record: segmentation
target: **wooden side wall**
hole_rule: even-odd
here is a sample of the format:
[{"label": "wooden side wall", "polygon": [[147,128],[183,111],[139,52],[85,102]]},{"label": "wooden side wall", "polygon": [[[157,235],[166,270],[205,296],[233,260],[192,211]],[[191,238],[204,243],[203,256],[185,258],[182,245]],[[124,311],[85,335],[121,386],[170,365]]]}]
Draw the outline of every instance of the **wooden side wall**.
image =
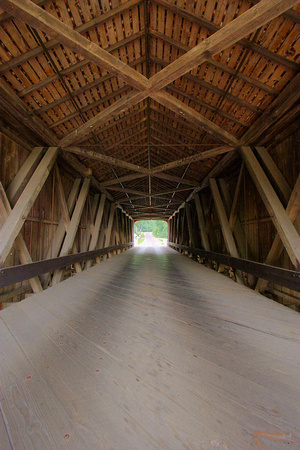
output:
[{"label": "wooden side wall", "polygon": [[[238,214],[242,227],[246,249],[246,259],[264,263],[276,234],[276,230],[271,218],[251,177],[245,168],[242,179],[242,184],[238,204]],[[276,146],[267,147],[269,153],[293,190],[300,168],[299,156],[300,132],[298,131]],[[207,188],[201,192],[200,196],[202,203],[211,251],[228,254],[223,237],[221,228],[211,190]],[[299,310],[300,304],[300,294],[283,287],[269,283],[265,294],[280,302]],[[225,180],[232,198],[233,198],[242,161],[242,158],[229,175],[223,174]],[[183,207],[180,211],[180,224],[184,218],[184,230],[180,225],[179,238],[179,244],[190,245],[186,215]],[[191,200],[191,214],[193,226],[199,247],[201,242],[196,211],[195,202]],[[283,250],[280,258],[274,265],[288,269],[294,269],[285,250]],[[249,284],[253,286],[253,279]]]},{"label": "wooden side wall", "polygon": [[[27,246],[33,262],[42,260],[46,258],[49,251],[51,252],[51,244],[61,217],[60,205],[58,197],[57,180],[55,176],[54,170],[52,170],[47,179],[30,212],[26,219],[21,231],[23,237]],[[8,138],[4,135],[0,133],[0,180],[5,191],[29,155],[31,151],[22,147]],[[78,252],[84,251],[88,251],[88,243],[90,236],[91,208],[95,192],[90,190],[80,221],[75,240]],[[6,297],[10,292],[22,293],[13,297],[14,302],[24,298],[25,292],[31,292],[30,284],[26,281],[1,289],[0,290],[0,303],[2,298],[6,301],[11,299]],[[75,178],[79,178],[75,173],[71,173],[65,165],[63,167],[59,157],[57,160],[65,196],[66,200],[73,185]],[[125,214],[116,208],[115,218],[110,241],[112,246],[121,243],[121,239],[128,241],[128,236],[123,236],[120,232],[122,220],[121,216]],[[100,230],[97,249],[104,246],[110,203],[106,200],[103,217],[102,226]],[[13,248],[7,258],[3,267],[9,267],[20,264],[17,251]],[[70,269],[66,271],[67,276],[72,275]]]}]

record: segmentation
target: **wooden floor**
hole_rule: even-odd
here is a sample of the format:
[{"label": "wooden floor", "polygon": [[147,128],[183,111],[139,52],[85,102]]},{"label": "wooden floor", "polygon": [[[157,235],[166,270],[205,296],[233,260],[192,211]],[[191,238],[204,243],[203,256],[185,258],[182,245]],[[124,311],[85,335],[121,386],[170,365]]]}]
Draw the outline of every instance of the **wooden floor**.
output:
[{"label": "wooden floor", "polygon": [[223,276],[206,268],[168,248],[139,248],[130,250],[70,279],[1,312],[2,388],[1,397],[2,417],[0,421],[1,448],[30,449],[215,449],[300,449],[299,370],[299,314],[263,297]]}]

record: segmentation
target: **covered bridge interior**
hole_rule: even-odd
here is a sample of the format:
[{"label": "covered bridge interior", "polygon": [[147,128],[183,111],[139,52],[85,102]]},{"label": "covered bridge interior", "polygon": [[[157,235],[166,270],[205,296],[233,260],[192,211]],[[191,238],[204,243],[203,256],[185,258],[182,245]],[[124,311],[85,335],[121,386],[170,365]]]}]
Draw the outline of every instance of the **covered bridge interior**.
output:
[{"label": "covered bridge interior", "polygon": [[[300,3],[293,0],[0,0],[0,242],[1,366],[1,449],[12,448],[139,448],[270,449],[299,448],[299,333],[300,288],[299,67]],[[165,220],[168,224],[168,248],[134,248],[133,226],[136,220]]]}]

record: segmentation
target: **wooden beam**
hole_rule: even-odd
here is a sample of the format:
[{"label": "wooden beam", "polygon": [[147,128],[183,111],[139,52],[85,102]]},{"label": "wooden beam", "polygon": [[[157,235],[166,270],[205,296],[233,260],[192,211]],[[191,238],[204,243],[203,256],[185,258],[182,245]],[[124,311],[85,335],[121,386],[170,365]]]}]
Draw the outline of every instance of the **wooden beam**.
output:
[{"label": "wooden beam", "polygon": [[294,266],[298,269],[300,268],[300,238],[291,221],[288,216],[263,170],[250,147],[242,147],[241,152],[243,159],[248,170],[266,207],[289,256]]},{"label": "wooden beam", "polygon": [[0,6],[8,12],[36,29],[40,29],[49,35],[58,40],[60,44],[66,45],[69,49],[83,56],[92,62],[117,76],[133,87],[140,90],[146,89],[149,85],[147,78],[130,67],[118,58],[112,55],[98,45],[92,42],[88,39],[40,7],[28,0],[0,0]]},{"label": "wooden beam", "polygon": [[296,271],[279,268],[240,258],[236,258],[231,256],[214,252],[209,252],[202,249],[185,246],[174,243],[169,243],[170,247],[177,248],[206,258],[219,263],[239,270],[246,273],[250,273],[259,277],[261,277],[271,282],[299,291],[300,289],[300,273]]},{"label": "wooden beam", "polygon": [[31,152],[21,167],[16,175],[11,182],[6,191],[6,194],[9,200],[11,206],[14,206],[15,202],[26,184],[27,177],[29,176],[36,166],[42,157],[43,147],[35,147]]},{"label": "wooden beam", "polygon": [[60,155],[65,162],[70,166],[73,168],[76,173],[77,174],[84,178],[88,176],[91,180],[91,186],[97,191],[106,194],[107,198],[112,201],[114,200],[113,198],[97,179],[93,176],[91,176],[91,169],[82,164],[71,152],[66,151],[62,151]]},{"label": "wooden beam", "polygon": [[247,146],[248,145],[259,144],[261,139],[263,139],[266,131],[290,109],[300,98],[300,91],[299,87],[300,83],[300,73],[298,73],[289,83],[274,101],[266,108],[262,114],[245,133],[240,140],[241,145]]},{"label": "wooden beam", "polygon": [[[293,190],[290,197],[286,210],[288,216],[293,224],[299,216],[300,206],[300,175],[299,175],[296,182]],[[271,264],[269,265],[275,264],[278,260],[280,256],[283,249],[282,242],[278,233],[277,233],[274,240],[270,250],[265,261],[265,264]],[[255,289],[260,292],[264,292],[267,286],[266,280],[260,279],[257,282]]]},{"label": "wooden beam", "polygon": [[5,79],[0,78],[0,97],[2,105],[6,108],[9,113],[14,115],[19,121],[26,125],[29,130],[33,131],[36,136],[41,140],[41,143],[44,143],[48,146],[57,146],[58,140],[51,131],[47,129],[43,121],[39,118],[32,114],[27,105],[20,99],[18,97],[12,89],[4,80]]},{"label": "wooden beam", "polygon": [[63,148],[67,147],[77,142],[88,135],[90,133],[96,128],[108,121],[110,119],[115,119],[115,117],[123,113],[133,106],[137,104],[143,100],[147,97],[147,93],[134,90],[111,105],[89,120],[85,123],[74,130],[67,135],[59,142],[59,146]]},{"label": "wooden beam", "polygon": [[[139,93],[135,91],[131,92],[126,99],[122,99],[125,103],[119,101],[77,129],[77,133],[72,132],[60,142],[60,146],[65,147],[76,141],[86,134],[87,130],[91,131],[112,116],[113,112],[122,110],[126,104],[127,109],[150,95],[155,99],[157,90],[161,89],[177,78],[183,75],[206,60],[206,58],[223,50],[270,20],[276,17],[298,2],[294,0],[287,0],[283,2],[279,0],[264,0],[222,28],[209,38],[194,48],[161,71],[159,76],[154,75],[150,81],[119,60],[97,46],[49,14],[27,0],[0,0],[0,6],[4,7],[34,27],[40,28],[47,33],[53,35],[70,48],[99,65],[116,74],[126,82],[134,87],[143,91]],[[207,125],[206,120],[202,121]]]},{"label": "wooden beam", "polygon": [[[32,263],[32,259],[25,242],[21,234],[20,234],[15,238],[14,246],[17,252],[21,264],[27,264]],[[0,183],[0,232],[9,215],[11,212],[11,208],[9,200],[5,192],[1,182]],[[36,293],[43,291],[43,290],[39,277],[34,277],[29,279],[29,282],[33,292]]]},{"label": "wooden beam", "polygon": [[50,272],[54,270],[59,270],[73,264],[82,262],[105,255],[110,252],[116,251],[119,249],[131,247],[133,242],[130,243],[98,249],[91,252],[83,252],[62,257],[54,258],[47,260],[40,261],[29,264],[10,267],[5,269],[1,269],[0,274],[0,289],[7,286],[26,280],[30,278]]},{"label": "wooden beam", "polygon": [[190,179],[183,177],[185,178],[178,177],[161,172],[162,173],[156,173],[151,176],[153,176],[160,179],[167,180],[169,181],[178,183],[188,185],[195,187],[199,186],[199,183],[195,180]]},{"label": "wooden beam", "polygon": [[268,152],[264,147],[255,147],[260,159],[263,163],[264,168],[270,175],[274,182],[279,188],[286,205],[287,204],[291,195],[292,191],[290,186],[281,172],[278,168],[273,159]]},{"label": "wooden beam", "polygon": [[136,173],[134,174],[128,175],[103,182],[102,183],[101,182],[102,186],[107,187],[119,184],[121,182],[131,181],[137,179],[148,177],[148,174],[141,173],[141,174]]},{"label": "wooden beam", "polygon": [[[239,142],[237,138],[196,111],[170,94],[165,91],[160,91],[150,95],[154,100],[183,117],[187,120],[202,128],[207,132],[212,135],[216,138],[229,145],[238,146]],[[158,73],[163,72],[164,68],[163,70]],[[166,69],[171,66],[169,65]]]},{"label": "wooden beam", "polygon": [[150,92],[156,92],[191,70],[195,67],[201,65],[207,58],[219,53],[226,48],[231,46],[257,29],[286,11],[298,3],[298,0],[287,0],[283,2],[282,0],[263,0],[229,23],[221,28],[208,38],[201,42],[188,52],[180,57],[156,74],[150,78]]},{"label": "wooden beam", "polygon": [[[233,235],[229,225],[228,219],[222,199],[215,179],[211,177],[210,181],[210,185],[216,208],[224,239],[227,250],[230,255],[239,259],[239,255]],[[243,278],[241,272],[236,274],[237,281],[241,284],[243,284]]]},{"label": "wooden beam", "polygon": [[13,244],[23,225],[30,210],[45,182],[52,168],[58,153],[57,147],[53,147],[48,149],[46,153],[22,193],[2,228],[0,240],[0,267],[4,264],[6,258]]},{"label": "wooden beam", "polygon": [[242,181],[244,173],[244,163],[242,163],[238,178],[236,187],[231,207],[229,219],[229,224],[232,231],[234,228],[235,222],[237,218],[237,212],[239,203],[238,202],[239,197],[242,184]]},{"label": "wooden beam", "polygon": [[193,247],[197,246],[196,238],[195,234],[195,230],[193,228],[190,205],[187,202],[185,205],[185,211],[187,220],[188,230],[188,231],[190,242]]},{"label": "wooden beam", "polygon": [[[69,220],[65,217],[62,217],[60,220],[52,241],[48,250],[47,254],[46,259],[56,258],[59,254],[60,249],[66,232],[66,228],[70,219]],[[79,179],[75,179],[71,190],[67,200],[67,206],[69,218],[72,213],[76,200],[79,191],[81,180]]]},{"label": "wooden beam", "polygon": [[[252,85],[266,92],[271,95],[278,95],[278,91],[274,88],[262,83],[256,79],[239,72],[227,65],[220,62],[213,58],[207,58],[206,63],[207,63],[219,69],[223,72],[227,73]],[[174,47],[179,49],[185,53],[191,49],[180,41],[175,40],[157,30],[151,30],[151,35],[163,41],[168,43]],[[156,56],[151,56],[151,61],[164,67],[169,64]],[[197,81],[198,83],[202,81],[197,77],[188,73],[183,76],[192,81]]]},{"label": "wooden beam", "polygon": [[194,197],[195,201],[198,223],[201,239],[201,243],[203,247],[206,251],[210,251],[210,245],[206,228],[203,211],[202,206],[200,199],[199,194],[196,194]]},{"label": "wooden beam", "polygon": [[[106,198],[106,194],[102,194],[101,197],[97,212],[97,214],[91,240],[89,246],[89,251],[91,251],[95,250],[97,245],[98,239],[103,217],[104,207]],[[93,260],[88,260],[86,264],[86,269],[89,269],[92,265]]]},{"label": "wooden beam", "polygon": [[122,192],[130,194],[138,195],[142,197],[158,197],[162,195],[170,194],[178,192],[187,191],[193,189],[193,187],[181,188],[174,188],[171,190],[156,192],[149,194],[149,193],[131,189],[114,187],[115,186],[109,188],[112,190]]},{"label": "wooden beam", "polygon": [[[112,230],[114,222],[115,216],[116,205],[113,202],[110,207],[109,217],[108,222],[106,234],[105,238],[105,242],[104,247],[108,247],[110,243],[111,239]],[[108,255],[106,255],[102,258],[105,260],[107,259]]]},{"label": "wooden beam", "polygon": [[[261,113],[262,109],[222,89],[217,86],[187,72],[183,77],[202,87],[213,92],[222,97],[226,95],[226,98],[234,103],[236,103],[244,108],[248,109],[257,113]],[[194,103],[204,107],[217,113],[231,121],[242,124],[247,127],[247,123],[243,121],[240,123],[238,118],[215,107],[201,99],[197,98],[190,95],[184,91],[178,88],[173,85],[169,85],[167,88],[168,90],[184,97],[194,102]],[[174,43],[172,39],[159,32],[155,31],[153,35],[160,38],[169,43]],[[152,59],[155,63],[165,67],[169,64],[165,61],[156,57],[154,59],[152,56]],[[183,45],[178,45],[177,41],[177,47],[183,48],[185,52],[190,50],[187,46]],[[234,73],[236,72],[232,69],[231,69]],[[274,91],[272,93],[274,96]],[[176,44],[175,40],[174,44]]]},{"label": "wooden beam", "polygon": [[159,166],[151,169],[151,175],[155,175],[161,172],[175,168],[195,162],[206,159],[212,158],[217,156],[221,154],[227,153],[236,150],[232,147],[228,146],[220,146],[213,149],[207,150],[188,157]]},{"label": "wooden beam", "polygon": [[[193,13],[188,11],[176,4],[173,4],[165,0],[153,0],[153,2],[162,6],[176,14],[177,14],[191,22],[195,23],[208,30],[212,33],[217,33],[222,28],[213,22],[208,20]],[[277,53],[273,52],[267,48],[254,43],[249,39],[242,38],[242,39],[235,41],[240,45],[257,53],[272,61],[276,62],[294,71],[299,71],[299,66],[295,62],[281,56]],[[272,16],[268,21],[268,12],[266,12],[266,16],[267,22],[272,20]],[[287,10],[282,13],[284,15],[291,12]],[[247,34],[243,34],[243,36],[247,36]],[[257,28],[259,28],[260,24]]]},{"label": "wooden beam", "polygon": [[149,169],[121,160],[105,155],[89,149],[78,147],[71,147],[65,147],[65,151],[69,152],[95,160],[96,160],[119,167],[125,168],[127,169],[149,175]]},{"label": "wooden beam", "polygon": [[[86,178],[81,189],[68,229],[63,244],[62,248],[60,252],[60,256],[66,256],[71,252],[74,242],[83,209],[85,205],[87,196],[89,191],[90,183],[90,179]],[[62,279],[64,274],[64,270],[57,270],[54,274],[52,280],[52,285],[59,283]]]}]

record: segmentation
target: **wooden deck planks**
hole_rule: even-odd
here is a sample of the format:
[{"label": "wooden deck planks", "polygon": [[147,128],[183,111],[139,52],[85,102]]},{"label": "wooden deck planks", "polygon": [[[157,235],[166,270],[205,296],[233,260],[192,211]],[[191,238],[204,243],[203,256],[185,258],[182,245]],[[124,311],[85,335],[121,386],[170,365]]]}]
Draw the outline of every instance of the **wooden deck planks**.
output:
[{"label": "wooden deck planks", "polygon": [[225,448],[235,449],[300,447],[299,403],[299,318],[298,314],[167,248],[144,248],[140,247],[126,252],[1,312],[2,381],[3,385],[1,400],[5,422],[13,447],[19,448],[24,434],[25,448],[150,448]]}]

